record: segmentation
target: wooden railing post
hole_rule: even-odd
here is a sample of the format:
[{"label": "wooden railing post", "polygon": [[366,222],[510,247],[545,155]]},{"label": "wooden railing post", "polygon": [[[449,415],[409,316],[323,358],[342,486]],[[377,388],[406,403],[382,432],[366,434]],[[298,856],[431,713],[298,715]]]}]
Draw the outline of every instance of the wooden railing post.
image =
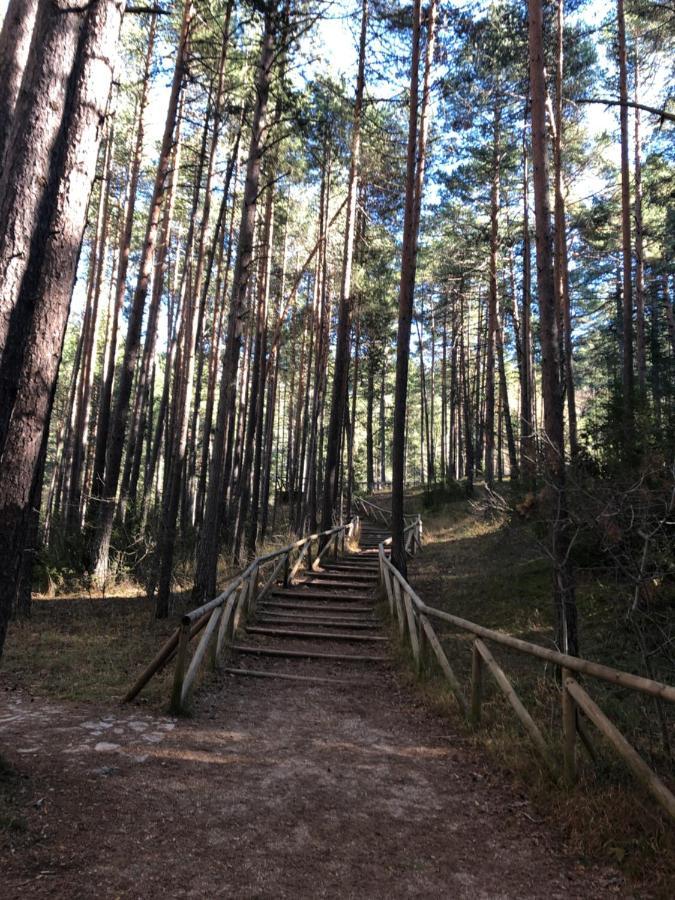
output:
[{"label": "wooden railing post", "polygon": [[183,712],[183,686],[187,667],[189,644],[191,632],[191,623],[181,623],[178,644],[174,674],[171,702],[171,708],[172,712],[179,714]]},{"label": "wooden railing post", "polygon": [[419,649],[419,657],[418,674],[426,674],[431,670],[432,650],[426,631],[423,625],[421,614],[417,616],[418,627]]},{"label": "wooden railing post", "polygon": [[472,650],[471,698],[470,709],[470,722],[474,727],[479,725],[481,718],[482,690],[482,659],[475,641]]},{"label": "wooden railing post", "polygon": [[568,670],[563,668],[561,672],[562,686],[562,710],[564,775],[567,786],[572,786],[576,780],[576,734],[577,730],[576,721],[577,715],[575,703],[568,690],[566,682],[572,676]]},{"label": "wooden railing post", "polygon": [[247,619],[252,618],[255,614],[257,602],[257,598],[259,587],[259,566],[256,565],[250,577],[250,591],[248,597],[248,604]]},{"label": "wooden railing post", "polygon": [[404,638],[406,627],[406,614],[403,605],[401,587],[397,578],[392,578],[394,593],[396,604],[396,611],[399,628],[399,634],[402,640]]},{"label": "wooden railing post", "polygon": [[418,630],[416,619],[411,599],[407,592],[403,588],[403,599],[408,627],[409,639],[417,673],[420,674],[421,659]]}]

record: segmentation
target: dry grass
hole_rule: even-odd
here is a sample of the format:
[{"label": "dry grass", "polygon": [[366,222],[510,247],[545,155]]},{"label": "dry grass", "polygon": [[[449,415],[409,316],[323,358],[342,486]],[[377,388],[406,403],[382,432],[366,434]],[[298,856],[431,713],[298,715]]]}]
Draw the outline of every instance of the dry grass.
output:
[{"label": "dry grass", "polygon": [[[90,589],[71,590],[56,597],[34,595],[31,619],[11,622],[0,666],[0,673],[7,684],[18,684],[37,695],[60,700],[117,703],[176,627],[183,613],[194,606],[190,596],[192,577],[188,562],[177,568],[170,619],[157,620],[154,615],[154,606],[137,584],[130,582],[110,584],[104,593]],[[170,664],[152,679],[139,696],[139,702],[155,709],[165,709],[168,702],[173,668]],[[221,558],[218,568],[218,582],[221,587],[241,569]],[[286,545],[293,539],[287,532],[273,534],[261,550],[261,554]]]},{"label": "dry grass", "polygon": [[[176,598],[176,613],[169,619],[160,621],[154,618],[153,604],[144,596],[132,595],[123,596],[76,598],[72,596],[49,600],[35,600],[30,620],[11,622],[1,668],[5,682],[13,682],[38,695],[61,700],[118,702],[135,678],[174,629],[185,602],[181,597]],[[169,670],[152,680],[142,695],[142,702],[156,708],[167,705]]]}]

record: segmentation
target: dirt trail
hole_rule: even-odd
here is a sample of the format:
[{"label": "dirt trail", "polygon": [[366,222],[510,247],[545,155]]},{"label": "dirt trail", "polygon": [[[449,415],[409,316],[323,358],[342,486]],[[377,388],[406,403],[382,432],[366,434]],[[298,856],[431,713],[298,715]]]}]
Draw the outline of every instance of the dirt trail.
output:
[{"label": "dirt trail", "polygon": [[391,671],[365,677],[361,689],[222,676],[198,698],[193,719],[178,721],[138,713],[43,703],[16,692],[3,692],[0,716],[0,745],[21,776],[20,808],[30,830],[1,845],[2,897],[126,898],[193,897],[291,898],[470,897],[588,897],[625,896],[616,873],[587,869],[562,853],[560,837],[539,822],[527,802],[499,780],[447,724],[415,707],[409,693],[399,687]]},{"label": "dirt trail", "polygon": [[[421,898],[597,898],[627,895],[616,872],[586,867],[564,854],[560,837],[538,820],[526,800],[499,778],[451,725],[417,707],[413,693],[400,686],[376,617],[372,551],[316,574],[307,572],[295,587],[278,591],[260,607],[256,623],[237,641],[242,650],[196,699],[193,718],[179,721],[130,709],[44,703],[8,686],[0,695],[0,747],[20,777],[10,786],[26,831],[0,830],[1,899],[15,898]],[[289,674],[322,681],[280,679]],[[252,677],[252,671],[274,677]]]}]

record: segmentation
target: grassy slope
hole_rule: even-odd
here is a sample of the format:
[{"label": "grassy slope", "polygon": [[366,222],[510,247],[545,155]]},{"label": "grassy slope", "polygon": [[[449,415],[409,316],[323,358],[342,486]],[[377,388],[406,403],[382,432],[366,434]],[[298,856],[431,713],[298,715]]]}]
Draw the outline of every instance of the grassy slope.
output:
[{"label": "grassy slope", "polygon": [[[529,521],[486,520],[465,501],[451,502],[432,510],[425,510],[420,496],[411,500],[411,509],[422,513],[425,529],[425,549],[410,565],[409,578],[426,603],[479,623],[546,646],[552,646],[551,576],[549,563]],[[485,721],[477,740],[486,743],[501,765],[516,774],[542,806],[563,821],[569,841],[576,851],[620,862],[630,874],[641,879],[646,873],[664,888],[673,876],[675,845],[672,826],[660,812],[588,726],[601,757],[595,766],[583,755],[579,787],[571,791],[552,789],[505,701],[488,682]],[[613,666],[645,674],[633,632],[626,623],[620,585],[600,583],[596,575],[580,573],[577,585],[582,655]],[[673,787],[672,764],[662,749],[661,733],[653,704],[637,695],[587,679],[586,687],[605,711]],[[553,674],[536,660],[495,646],[491,649],[535,719],[556,747],[560,739],[560,698]],[[470,666],[470,638],[465,634],[439,625],[438,633],[461,680],[467,684]],[[434,702],[455,712],[437,679],[425,686]],[[654,658],[655,677],[672,682],[672,674]],[[673,711],[669,709],[672,740]]]}]

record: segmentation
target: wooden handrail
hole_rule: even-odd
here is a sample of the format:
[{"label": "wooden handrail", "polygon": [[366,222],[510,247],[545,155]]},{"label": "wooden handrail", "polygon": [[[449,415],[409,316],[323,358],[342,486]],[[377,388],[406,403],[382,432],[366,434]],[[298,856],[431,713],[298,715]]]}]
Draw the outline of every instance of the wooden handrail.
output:
[{"label": "wooden handrail", "polygon": [[[333,544],[336,548],[340,535],[343,539],[354,534],[360,520],[356,517],[350,521],[322,532],[305,536],[284,547],[254,559],[241,573],[234,577],[216,597],[183,615],[178,629],[173,633],[124,697],[123,702],[130,702],[160,669],[175,655],[176,659],[173,683],[171,706],[174,712],[182,712],[196,680],[196,676],[211,644],[211,663],[216,664],[226,643],[226,637],[235,630],[241,618],[254,614],[256,602],[268,592],[283,569],[287,572],[285,582],[295,574],[315,542],[325,539],[324,551]],[[190,640],[204,628],[204,633],[191,659],[188,659]],[[258,582],[262,567],[276,563],[260,589]],[[290,560],[297,550],[297,559]]]},{"label": "wooden handrail", "polygon": [[598,679],[671,702],[675,702],[675,687],[582,658],[570,656],[483,626],[427,605],[419,597],[389,560],[385,558],[383,562],[409,595],[418,612],[435,619],[449,623],[478,637],[489,640],[515,650],[544,660],[570,670],[594,677]]},{"label": "wooden handrail", "polygon": [[[542,734],[518,697],[508,678],[483,642],[485,640],[557,665],[562,671],[563,770],[567,781],[572,782],[576,775],[575,748],[577,730],[586,742],[585,733],[577,723],[575,707],[580,708],[609,741],[631,770],[642,782],[671,817],[675,820],[675,797],[580,685],[569,676],[572,671],[663,700],[675,703],[675,687],[670,685],[581,658],[567,655],[486,627],[427,605],[385,555],[384,548],[390,539],[379,544],[380,578],[388,599],[390,612],[397,620],[401,637],[407,636],[418,671],[423,668],[428,658],[428,649],[432,650],[466,718],[475,726],[479,723],[482,695],[482,670],[485,665],[509,701],[553,777],[557,779],[558,767]],[[466,700],[463,691],[433,628],[432,619],[450,624],[473,635],[470,701]],[[419,517],[407,530],[411,536],[405,545],[413,553],[421,547],[422,522]]]}]

